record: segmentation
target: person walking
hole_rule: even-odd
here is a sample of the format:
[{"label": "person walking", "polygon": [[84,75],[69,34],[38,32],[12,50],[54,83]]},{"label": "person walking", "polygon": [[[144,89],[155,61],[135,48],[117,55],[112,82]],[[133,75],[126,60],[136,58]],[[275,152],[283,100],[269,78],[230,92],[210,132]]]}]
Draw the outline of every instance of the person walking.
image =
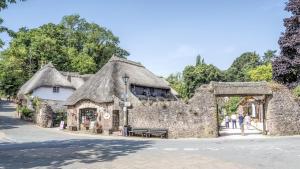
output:
[{"label": "person walking", "polygon": [[238,116],[239,122],[239,126],[241,127],[242,126],[244,121],[244,117],[243,114],[239,114],[239,118]]},{"label": "person walking", "polygon": [[226,128],[229,128],[229,122],[230,120],[228,115],[226,115],[225,118],[225,124]]},{"label": "person walking", "polygon": [[248,130],[250,128],[251,124],[251,117],[247,114],[245,117],[245,122]]},{"label": "person walking", "polygon": [[237,118],[236,114],[232,114],[231,116],[232,126],[233,129],[238,127],[236,127],[236,122]]},{"label": "person walking", "polygon": [[241,134],[244,135],[244,118],[243,114],[239,114],[239,125],[241,130]]}]

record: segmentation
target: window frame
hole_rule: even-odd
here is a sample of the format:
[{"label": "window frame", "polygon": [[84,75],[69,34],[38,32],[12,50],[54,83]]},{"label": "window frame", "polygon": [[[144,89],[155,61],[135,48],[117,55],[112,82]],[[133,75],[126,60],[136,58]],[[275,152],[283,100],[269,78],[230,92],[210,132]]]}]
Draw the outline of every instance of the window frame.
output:
[{"label": "window frame", "polygon": [[54,86],[52,91],[54,92],[52,93],[59,93],[60,91],[60,87],[58,86]]}]

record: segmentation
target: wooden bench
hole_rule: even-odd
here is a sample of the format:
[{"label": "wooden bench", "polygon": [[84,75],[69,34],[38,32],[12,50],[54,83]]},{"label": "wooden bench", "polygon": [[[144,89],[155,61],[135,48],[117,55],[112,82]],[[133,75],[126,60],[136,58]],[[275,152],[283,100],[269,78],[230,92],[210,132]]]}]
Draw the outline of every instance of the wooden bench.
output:
[{"label": "wooden bench", "polygon": [[168,129],[156,128],[158,129],[151,129],[147,132],[146,133],[146,137],[157,136],[161,137],[162,138],[167,138],[168,136]]},{"label": "wooden bench", "polygon": [[129,132],[129,136],[140,135],[143,137],[145,135],[146,137],[146,133],[150,131],[149,130],[148,128],[132,128]]}]

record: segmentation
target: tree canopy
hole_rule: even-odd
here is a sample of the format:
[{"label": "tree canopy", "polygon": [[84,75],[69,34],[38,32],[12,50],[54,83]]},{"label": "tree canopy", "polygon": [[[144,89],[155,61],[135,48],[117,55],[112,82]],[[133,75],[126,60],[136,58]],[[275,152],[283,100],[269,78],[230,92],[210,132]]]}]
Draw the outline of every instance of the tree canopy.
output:
[{"label": "tree canopy", "polygon": [[201,85],[210,83],[212,81],[222,81],[223,79],[223,75],[221,71],[218,68],[211,64],[207,64],[203,63],[205,64],[201,64],[194,66],[188,66],[184,69],[183,74],[183,78],[185,82],[187,91],[188,97],[191,97],[194,93],[195,89],[201,86]]},{"label": "tree canopy", "polygon": [[78,15],[64,16],[60,24],[49,23],[33,29],[21,28],[12,39],[8,48],[1,53],[0,60],[0,90],[7,94],[12,95],[16,94],[18,88],[27,80],[44,64],[51,61],[55,65],[58,70],[85,73],[94,73],[102,67],[110,58],[114,54],[120,57],[126,57],[130,54],[125,50],[119,47],[119,39],[109,30],[94,23],[89,23]]},{"label": "tree canopy", "polygon": [[173,89],[178,92],[179,96],[184,99],[187,99],[188,97],[187,88],[181,73],[175,73],[177,74],[172,74],[168,76],[166,80],[168,81]]},{"label": "tree canopy", "polygon": [[272,66],[269,62],[269,64],[259,66],[248,71],[247,73],[250,79],[250,81],[271,81],[272,79]]},{"label": "tree canopy", "polygon": [[247,52],[245,53],[244,53],[239,57],[235,59],[233,63],[228,70],[225,71],[225,77],[226,81],[234,81],[232,82],[238,81],[242,82],[245,81],[249,81],[247,74],[247,72],[251,69],[256,67],[261,64],[260,57],[259,55],[254,52]]},{"label": "tree canopy", "polygon": [[300,34],[300,19],[299,21],[300,13],[300,0],[289,0],[285,9],[287,11],[293,14],[288,18],[284,19],[284,26],[287,28],[281,37],[280,36],[279,43],[281,51],[280,56],[276,58],[273,62],[273,79],[278,82],[292,88],[300,84],[300,48],[299,44]]},{"label": "tree canopy", "polygon": [[167,79],[170,83],[173,88],[184,98],[189,98],[193,96],[196,89],[197,88],[204,84],[208,84],[212,81],[219,81],[232,82],[238,81],[242,82],[249,81],[270,81],[272,78],[272,68],[271,61],[275,56],[276,51],[272,50],[267,50],[262,57],[254,52],[245,52],[235,59],[231,66],[226,70],[222,71],[215,66],[211,64],[206,64],[203,58],[199,55],[196,56],[196,65],[194,66],[190,65],[185,67],[182,74],[171,74]]}]

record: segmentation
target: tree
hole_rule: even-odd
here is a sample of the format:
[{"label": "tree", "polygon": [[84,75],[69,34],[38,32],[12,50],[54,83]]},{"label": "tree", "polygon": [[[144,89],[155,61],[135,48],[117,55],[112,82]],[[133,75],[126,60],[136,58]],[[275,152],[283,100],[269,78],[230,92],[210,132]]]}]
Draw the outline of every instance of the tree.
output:
[{"label": "tree", "polygon": [[272,66],[270,63],[266,65],[262,65],[252,69],[247,72],[249,73],[247,73],[251,81],[271,81],[272,79]]},{"label": "tree", "polygon": [[210,83],[212,81],[222,81],[223,79],[223,75],[221,71],[216,67],[213,65],[209,64],[201,64],[197,66],[188,66],[184,69],[183,74],[183,78],[186,84],[188,98],[194,95],[195,89],[201,86],[201,85]]},{"label": "tree", "polygon": [[169,75],[166,79],[170,84],[173,89],[179,94],[180,98],[187,99],[188,97],[187,89],[183,79],[181,73],[176,73],[178,74],[173,74]]},{"label": "tree", "polygon": [[276,52],[278,51],[274,50],[269,50],[265,52],[263,57],[262,58],[264,64],[268,64],[272,62],[272,59],[276,57]]},{"label": "tree", "polygon": [[228,114],[229,115],[230,115],[237,112],[238,106],[239,101],[240,103],[241,98],[239,97],[230,97],[228,101],[226,102],[224,108],[225,106],[226,111]]},{"label": "tree", "polygon": [[201,55],[197,55],[196,60],[196,66],[203,64],[205,64],[204,58],[201,57]]},{"label": "tree", "polygon": [[284,26],[287,28],[280,38],[278,43],[279,43],[281,51],[280,56],[275,59],[272,64],[273,66],[273,79],[278,82],[283,84],[291,88],[297,86],[300,82],[300,48],[299,44],[300,34],[300,19],[299,21],[300,13],[300,0],[290,0],[286,5],[285,10],[292,13],[291,17],[284,19]]},{"label": "tree", "polygon": [[[15,35],[14,31],[13,31],[6,27],[2,25],[4,21],[0,16],[0,33],[4,33],[4,32],[8,33],[9,36],[13,36]],[[8,6],[8,4],[16,3],[16,0],[0,0],[0,11],[2,11],[2,10],[7,8]],[[1,49],[4,45],[5,44],[3,40],[0,39],[0,47]],[[21,0],[19,1],[23,1],[25,0]]]},{"label": "tree", "polygon": [[[8,48],[1,53],[0,60],[1,69],[0,76],[0,90],[4,91],[5,94],[15,95],[18,88],[36,72],[44,64],[51,61],[58,70],[65,71],[70,71],[84,73],[94,73],[102,67],[110,58],[113,54],[124,58],[130,54],[118,46],[120,40],[111,31],[94,23],[89,23],[78,15],[64,16],[60,24],[49,23],[34,29],[21,28],[12,39]],[[13,86],[8,91],[7,86]],[[13,81],[17,81],[19,83],[14,83]]]},{"label": "tree", "polygon": [[249,81],[247,74],[247,72],[251,69],[256,67],[261,64],[260,57],[259,55],[254,52],[245,52],[247,53],[243,53],[240,57],[236,58],[231,66],[225,73],[225,77],[226,81]]}]

